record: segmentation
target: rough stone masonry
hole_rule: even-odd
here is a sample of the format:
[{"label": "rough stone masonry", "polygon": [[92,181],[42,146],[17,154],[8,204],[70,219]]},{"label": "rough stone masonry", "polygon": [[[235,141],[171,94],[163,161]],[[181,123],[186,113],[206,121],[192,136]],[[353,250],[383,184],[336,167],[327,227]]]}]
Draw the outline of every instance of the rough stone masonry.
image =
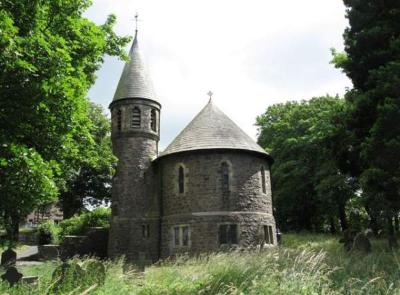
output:
[{"label": "rough stone masonry", "polygon": [[276,229],[272,209],[270,170],[273,161],[271,157],[217,107],[211,100],[162,153],[158,153],[158,143],[160,136],[160,117],[161,105],[156,96],[139,49],[137,31],[129,53],[130,59],[125,65],[113,100],[110,106],[111,113],[113,150],[119,161],[112,188],[112,219],[108,247],[109,257],[124,256],[131,262],[154,262],[159,259],[180,253],[198,253],[234,247],[244,247],[276,245]]}]

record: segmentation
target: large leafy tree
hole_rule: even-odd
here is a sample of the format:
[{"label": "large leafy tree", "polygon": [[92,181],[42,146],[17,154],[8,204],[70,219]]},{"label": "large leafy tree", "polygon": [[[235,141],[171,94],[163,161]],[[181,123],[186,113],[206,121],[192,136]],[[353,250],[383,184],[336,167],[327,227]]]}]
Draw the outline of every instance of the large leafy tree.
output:
[{"label": "large leafy tree", "polygon": [[344,34],[345,48],[345,53],[335,53],[333,62],[346,73],[353,83],[354,88],[346,94],[348,113],[346,124],[350,140],[346,147],[348,158],[348,170],[360,180],[364,201],[373,219],[385,218],[389,235],[393,236],[394,228],[394,222],[398,217],[400,206],[400,20],[400,2],[396,0],[345,0],[349,25]]},{"label": "large leafy tree", "polygon": [[[102,63],[104,54],[116,55],[125,58],[122,48],[130,38],[117,36],[112,30],[116,17],[110,16],[104,24],[99,26],[82,16],[91,3],[89,0],[4,0],[0,3],[0,143],[6,147],[15,146],[20,151],[27,150],[32,157],[32,161],[42,167],[52,167],[52,178],[61,192],[66,190],[66,183],[77,170],[84,159],[90,158],[95,142],[91,133],[91,122],[88,116],[88,102],[85,95],[95,79],[95,73]],[[22,157],[26,153],[13,152],[5,154],[1,174],[11,175],[17,164],[11,164],[10,157]],[[43,174],[31,174],[31,169],[24,169],[25,177],[32,186],[42,187],[44,196],[46,187],[41,185]],[[13,187],[11,183],[3,182],[3,192],[11,191],[15,195],[24,196],[25,185],[21,183]],[[10,221],[15,224],[21,216]],[[18,195],[15,190],[19,187],[21,191]],[[32,203],[32,209],[40,202]],[[23,163],[26,159],[22,159],[17,163]]]},{"label": "large leafy tree", "polygon": [[65,218],[70,217],[83,209],[85,205],[95,206],[100,204],[109,202],[111,197],[111,186],[112,176],[114,172],[114,166],[116,159],[112,153],[110,133],[110,123],[101,106],[91,103],[89,106],[89,117],[91,124],[90,133],[95,144],[92,145],[88,157],[81,160],[77,168],[69,176],[66,183],[66,189],[60,194],[60,202]]},{"label": "large leafy tree", "polygon": [[1,198],[0,207],[0,220],[6,229],[8,241],[15,241],[18,237],[19,223],[21,218],[31,212],[32,208],[40,206],[50,202],[55,201],[57,194],[57,188],[53,180],[53,162],[45,162],[37,152],[20,145],[12,145],[3,144],[0,148],[0,194]]},{"label": "large leafy tree", "polygon": [[259,144],[271,153],[275,160],[272,170],[272,178],[275,214],[279,226],[285,230],[314,230],[319,231],[329,229],[335,233],[338,219],[342,229],[346,229],[348,225],[345,209],[347,201],[353,196],[356,188],[352,179],[340,171],[333,156],[333,152],[342,140],[340,123],[343,119],[344,100],[336,97],[327,96],[314,98],[308,101],[296,102],[288,102],[284,104],[277,104],[268,108],[265,113],[257,118],[257,124],[259,128]]}]

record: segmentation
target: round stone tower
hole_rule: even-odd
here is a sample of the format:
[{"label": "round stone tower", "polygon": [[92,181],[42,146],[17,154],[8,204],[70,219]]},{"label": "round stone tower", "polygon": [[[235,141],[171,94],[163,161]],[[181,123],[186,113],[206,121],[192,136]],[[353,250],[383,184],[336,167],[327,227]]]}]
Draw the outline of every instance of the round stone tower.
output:
[{"label": "round stone tower", "polygon": [[137,31],[129,54],[129,60],[125,65],[110,107],[111,112],[113,152],[118,159],[118,163],[112,186],[112,219],[109,240],[109,257],[125,255],[128,261],[152,262],[157,260],[159,256],[160,216],[160,210],[155,181],[155,172],[151,164],[153,159],[157,158],[160,129],[160,113],[161,105],[156,99],[151,81],[148,75],[138,46]]}]

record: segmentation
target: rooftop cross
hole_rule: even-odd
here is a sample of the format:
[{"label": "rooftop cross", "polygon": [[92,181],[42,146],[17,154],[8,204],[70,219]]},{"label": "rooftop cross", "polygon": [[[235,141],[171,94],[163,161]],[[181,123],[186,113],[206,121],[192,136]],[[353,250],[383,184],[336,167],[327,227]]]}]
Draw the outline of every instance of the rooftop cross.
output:
[{"label": "rooftop cross", "polygon": [[138,18],[139,16],[137,12],[136,11],[135,18],[135,30],[137,33],[138,29],[138,25],[139,19]]},{"label": "rooftop cross", "polygon": [[208,91],[207,95],[209,96],[209,101],[213,100],[212,99],[213,92],[211,91],[212,90]]}]

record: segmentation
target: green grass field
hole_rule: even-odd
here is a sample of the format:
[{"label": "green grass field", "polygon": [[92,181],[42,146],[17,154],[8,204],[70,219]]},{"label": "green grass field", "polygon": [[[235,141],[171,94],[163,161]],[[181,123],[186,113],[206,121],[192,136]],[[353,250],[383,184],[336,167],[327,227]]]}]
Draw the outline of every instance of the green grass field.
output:
[{"label": "green grass field", "polygon": [[[87,293],[83,293],[88,286],[83,287],[74,286],[68,294],[235,294],[396,294],[400,294],[400,251],[392,252],[387,250],[385,241],[372,241],[373,247],[373,252],[367,255],[354,253],[350,254],[343,251],[341,246],[335,237],[323,235],[299,234],[285,234],[283,245],[279,248],[260,251],[238,251],[227,253],[217,253],[190,258],[182,256],[174,260],[164,261],[158,265],[149,267],[143,273],[124,267],[122,261],[106,262],[107,275],[104,285],[98,286]],[[4,284],[0,284],[0,294],[50,294],[49,289],[52,271],[56,267],[56,263],[47,263],[39,266],[21,267],[20,270],[26,275],[40,275],[40,284],[35,287],[20,286],[15,288],[10,288]]]}]

